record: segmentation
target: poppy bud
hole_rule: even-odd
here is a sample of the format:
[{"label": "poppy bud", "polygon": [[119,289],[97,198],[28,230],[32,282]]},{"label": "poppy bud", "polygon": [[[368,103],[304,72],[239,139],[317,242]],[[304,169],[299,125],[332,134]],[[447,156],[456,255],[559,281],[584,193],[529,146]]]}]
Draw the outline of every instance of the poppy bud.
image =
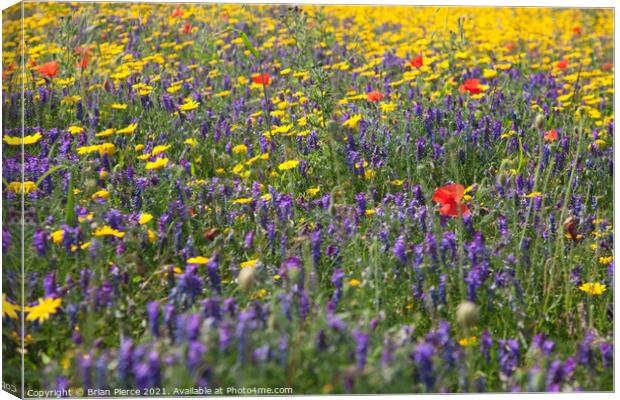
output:
[{"label": "poppy bud", "polygon": [[245,267],[247,268],[242,268],[238,276],[238,282],[241,289],[246,292],[250,290],[253,285],[255,277],[256,271],[255,273],[255,268],[251,267]]},{"label": "poppy bud", "polygon": [[577,227],[577,221],[574,217],[570,216],[563,223],[565,234],[568,234],[573,241],[577,241],[578,240]]},{"label": "poppy bud", "polygon": [[217,228],[209,228],[204,234],[204,238],[209,241],[210,241],[214,240],[216,236],[220,233],[220,230]]},{"label": "poppy bud", "polygon": [[465,329],[469,328],[475,325],[477,321],[478,317],[478,307],[473,303],[469,301],[464,301],[459,304],[457,308],[456,315],[457,322]]},{"label": "poppy bud", "polygon": [[544,129],[545,122],[545,118],[543,114],[537,114],[534,121],[533,126],[535,128],[540,131]]}]

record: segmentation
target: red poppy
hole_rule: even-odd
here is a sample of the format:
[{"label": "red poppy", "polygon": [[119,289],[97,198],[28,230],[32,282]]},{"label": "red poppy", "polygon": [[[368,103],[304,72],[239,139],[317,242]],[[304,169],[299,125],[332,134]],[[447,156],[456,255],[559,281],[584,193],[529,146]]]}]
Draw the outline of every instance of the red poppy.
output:
[{"label": "red poppy", "polygon": [[603,63],[605,64],[601,65],[601,70],[607,71],[608,70],[612,69],[613,67],[613,63]]},{"label": "red poppy", "polygon": [[467,79],[463,85],[461,85],[460,89],[461,93],[466,91],[471,93],[472,94],[478,94],[483,92],[482,88],[480,87],[480,83],[478,79]]},{"label": "red poppy", "polygon": [[367,100],[371,102],[376,102],[384,98],[385,96],[384,94],[378,91],[372,91],[367,94]]},{"label": "red poppy", "polygon": [[186,34],[189,34],[191,31],[192,27],[189,21],[187,21],[182,29],[182,32]]},{"label": "red poppy", "polygon": [[39,73],[48,77],[53,77],[57,75],[58,71],[59,65],[57,61],[52,61],[41,65],[37,67],[37,69]]},{"label": "red poppy", "polygon": [[180,17],[183,15],[183,10],[179,7],[180,8],[176,8],[172,15],[173,18]]},{"label": "red poppy", "polygon": [[507,43],[505,47],[507,51],[511,51],[517,46],[512,42],[508,42],[510,43]]},{"label": "red poppy", "polygon": [[545,141],[550,142],[552,142],[558,139],[558,134],[556,130],[554,129],[548,130],[550,131],[545,132],[544,137]]},{"label": "red poppy", "polygon": [[420,55],[410,60],[410,64],[412,67],[419,68],[422,66],[423,66],[423,57]]},{"label": "red poppy", "polygon": [[252,81],[257,84],[261,84],[266,86],[269,85],[270,81],[270,76],[268,73],[264,73],[252,77]]},{"label": "red poppy", "polygon": [[568,60],[564,59],[559,61],[555,64],[555,67],[558,69],[566,69],[568,66]]},{"label": "red poppy", "polygon": [[89,61],[90,51],[89,49],[83,49],[82,47],[78,47],[74,50],[78,53],[80,59],[77,65],[80,68],[86,69],[88,65]]},{"label": "red poppy", "polygon": [[574,34],[578,35],[582,33],[582,28],[579,26],[575,26],[572,30]]},{"label": "red poppy", "polygon": [[433,195],[432,200],[441,205],[440,214],[448,216],[460,216],[458,215],[466,216],[470,214],[470,211],[466,205],[461,203],[464,196],[465,189],[463,185],[459,184],[450,184],[437,189]]}]

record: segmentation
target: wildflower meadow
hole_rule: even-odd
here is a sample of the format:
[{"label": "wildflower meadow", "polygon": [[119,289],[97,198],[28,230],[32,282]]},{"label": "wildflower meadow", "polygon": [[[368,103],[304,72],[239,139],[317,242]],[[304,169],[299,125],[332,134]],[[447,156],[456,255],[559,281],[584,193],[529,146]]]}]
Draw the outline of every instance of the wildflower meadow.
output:
[{"label": "wildflower meadow", "polygon": [[332,394],[613,391],[614,258],[613,253],[614,40],[613,9],[353,6],[26,2],[3,11],[2,102],[2,317],[3,389],[22,397],[90,396],[169,396],[219,394]]}]

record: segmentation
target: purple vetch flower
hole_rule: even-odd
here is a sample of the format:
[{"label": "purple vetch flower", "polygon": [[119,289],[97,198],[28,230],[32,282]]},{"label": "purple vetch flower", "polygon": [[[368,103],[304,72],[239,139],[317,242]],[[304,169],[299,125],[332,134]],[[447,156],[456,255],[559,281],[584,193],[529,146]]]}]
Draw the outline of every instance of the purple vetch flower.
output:
[{"label": "purple vetch flower", "polygon": [[[33,245],[36,250],[38,255],[42,257],[45,256],[48,247],[49,237],[48,233],[44,230],[38,228],[33,235]],[[3,245],[4,253],[6,250]],[[4,230],[3,233],[4,236]]]},{"label": "purple vetch flower", "polygon": [[5,227],[3,227],[2,230],[2,248],[4,253],[6,254],[9,247],[10,247],[11,241],[11,235],[9,230]]},{"label": "purple vetch flower", "polygon": [[188,370],[192,373],[194,373],[198,370],[204,354],[207,351],[206,346],[198,341],[191,341],[187,349],[187,358],[186,356]]},{"label": "purple vetch flower", "polygon": [[576,367],[575,361],[571,356],[563,363],[558,360],[554,360],[549,367],[547,371],[546,385],[547,385],[546,391],[553,392],[557,392],[561,391],[561,384],[570,380]]},{"label": "purple vetch flower", "polygon": [[209,260],[207,264],[207,270],[209,277],[209,282],[211,287],[216,293],[221,294],[221,282],[219,274],[219,253],[215,252]]},{"label": "purple vetch flower", "polygon": [[357,364],[357,368],[361,370],[365,367],[366,363],[369,344],[369,339],[370,335],[359,330],[355,330],[353,333],[353,337],[355,342],[355,356]]},{"label": "purple vetch flower", "polygon": [[186,325],[185,329],[188,341],[194,341],[198,339],[200,331],[202,320],[200,314],[190,314],[185,320]]},{"label": "purple vetch flower", "polygon": [[80,368],[82,379],[82,384],[84,389],[92,388],[91,372],[92,366],[92,360],[90,354],[86,354],[78,356],[78,363]]},{"label": "purple vetch flower", "polygon": [[203,284],[203,279],[198,274],[198,265],[190,264],[182,275],[178,280],[176,289],[178,289],[177,295],[181,295],[187,307],[193,303],[196,297],[202,292]]},{"label": "purple vetch flower", "polygon": [[118,363],[117,370],[120,382],[127,382],[130,376],[133,366],[133,343],[131,339],[122,339],[118,355]]},{"label": "purple vetch flower", "polygon": [[366,194],[364,193],[359,193],[355,195],[356,204],[356,208],[358,216],[363,217],[365,214],[367,205],[366,200]]},{"label": "purple vetch flower", "polygon": [[336,288],[327,306],[328,311],[332,312],[336,310],[337,304],[340,299],[342,295],[343,289],[343,279],[345,275],[344,271],[340,269],[335,269],[332,274],[331,278],[331,282]]},{"label": "purple vetch flower", "polygon": [[269,345],[263,345],[265,346],[258,347],[252,354],[252,362],[256,364],[257,363],[261,363],[267,361],[270,357],[270,350]]},{"label": "purple vetch flower", "polygon": [[43,284],[45,297],[56,297],[57,295],[56,275],[56,271],[51,272],[45,276]]},{"label": "purple vetch flower", "polygon": [[320,228],[318,228],[313,232],[312,232],[310,236],[311,246],[312,255],[315,266],[319,264],[320,259],[321,255],[321,247],[322,241]]},{"label": "purple vetch flower", "polygon": [[415,370],[416,380],[419,379],[424,383],[427,391],[431,391],[435,382],[435,374],[433,370],[433,362],[432,357],[434,353],[433,347],[430,343],[422,342],[417,344],[411,357],[415,363],[417,368]]},{"label": "purple vetch flower", "polygon": [[599,344],[599,349],[601,353],[603,366],[606,370],[607,369],[613,366],[613,344],[608,342],[603,342]]},{"label": "purple vetch flower", "polygon": [[400,262],[404,264],[407,262],[407,258],[405,245],[404,238],[403,236],[399,236],[394,245],[393,252],[394,255]]},{"label": "purple vetch flower", "polygon": [[212,297],[206,299],[202,301],[203,313],[204,318],[212,321],[212,326],[217,326],[217,324],[222,318],[222,311],[220,305],[220,301],[219,297]]},{"label": "purple vetch flower", "polygon": [[592,330],[588,330],[584,338],[577,346],[577,362],[581,365],[586,366],[589,368],[594,368],[594,353],[592,347],[595,338],[595,334]]},{"label": "purple vetch flower", "polygon": [[443,232],[442,238],[440,244],[440,249],[442,261],[447,265],[451,265],[451,261],[455,258],[456,254],[456,237],[455,233],[450,231]]},{"label": "purple vetch flower", "polygon": [[227,322],[223,322],[218,328],[219,344],[219,350],[222,352],[228,348],[234,337],[234,332],[231,325]]},{"label": "purple vetch flower", "polygon": [[152,301],[147,304],[147,315],[151,332],[154,337],[159,337],[159,303],[156,301]]},{"label": "purple vetch flower", "polygon": [[534,336],[533,341],[533,345],[542,352],[545,356],[549,356],[553,350],[555,346],[554,342],[545,338],[545,334],[544,333],[540,333],[540,334]]},{"label": "purple vetch flower", "polygon": [[498,355],[500,366],[501,373],[505,376],[509,378],[513,375],[518,365],[520,356],[519,344],[517,340],[513,339],[509,339],[505,340],[500,339],[498,342],[499,345],[498,350]]},{"label": "purple vetch flower", "polygon": [[105,388],[107,385],[107,368],[109,361],[105,353],[102,353],[97,359],[95,363],[95,376],[96,388],[101,389]]}]

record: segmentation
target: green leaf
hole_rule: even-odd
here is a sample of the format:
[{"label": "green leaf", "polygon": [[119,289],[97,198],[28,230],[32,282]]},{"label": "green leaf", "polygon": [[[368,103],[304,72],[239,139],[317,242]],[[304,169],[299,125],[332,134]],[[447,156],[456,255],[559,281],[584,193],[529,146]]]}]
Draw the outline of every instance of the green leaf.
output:
[{"label": "green leaf", "polygon": [[67,200],[66,209],[66,223],[70,226],[74,226],[76,220],[74,206],[75,199],[74,198],[74,176],[75,175],[71,174],[68,186]]},{"label": "green leaf", "polygon": [[60,169],[64,168],[64,166],[63,165],[59,165],[52,168],[46,172],[39,178],[35,184],[35,187],[39,188],[38,187],[43,180],[48,176],[54,172]]},{"label": "green leaf", "polygon": [[259,54],[255,47],[252,45],[249,39],[245,33],[241,31],[238,31],[239,34],[242,40],[248,49],[254,56],[258,61],[259,58]]}]

